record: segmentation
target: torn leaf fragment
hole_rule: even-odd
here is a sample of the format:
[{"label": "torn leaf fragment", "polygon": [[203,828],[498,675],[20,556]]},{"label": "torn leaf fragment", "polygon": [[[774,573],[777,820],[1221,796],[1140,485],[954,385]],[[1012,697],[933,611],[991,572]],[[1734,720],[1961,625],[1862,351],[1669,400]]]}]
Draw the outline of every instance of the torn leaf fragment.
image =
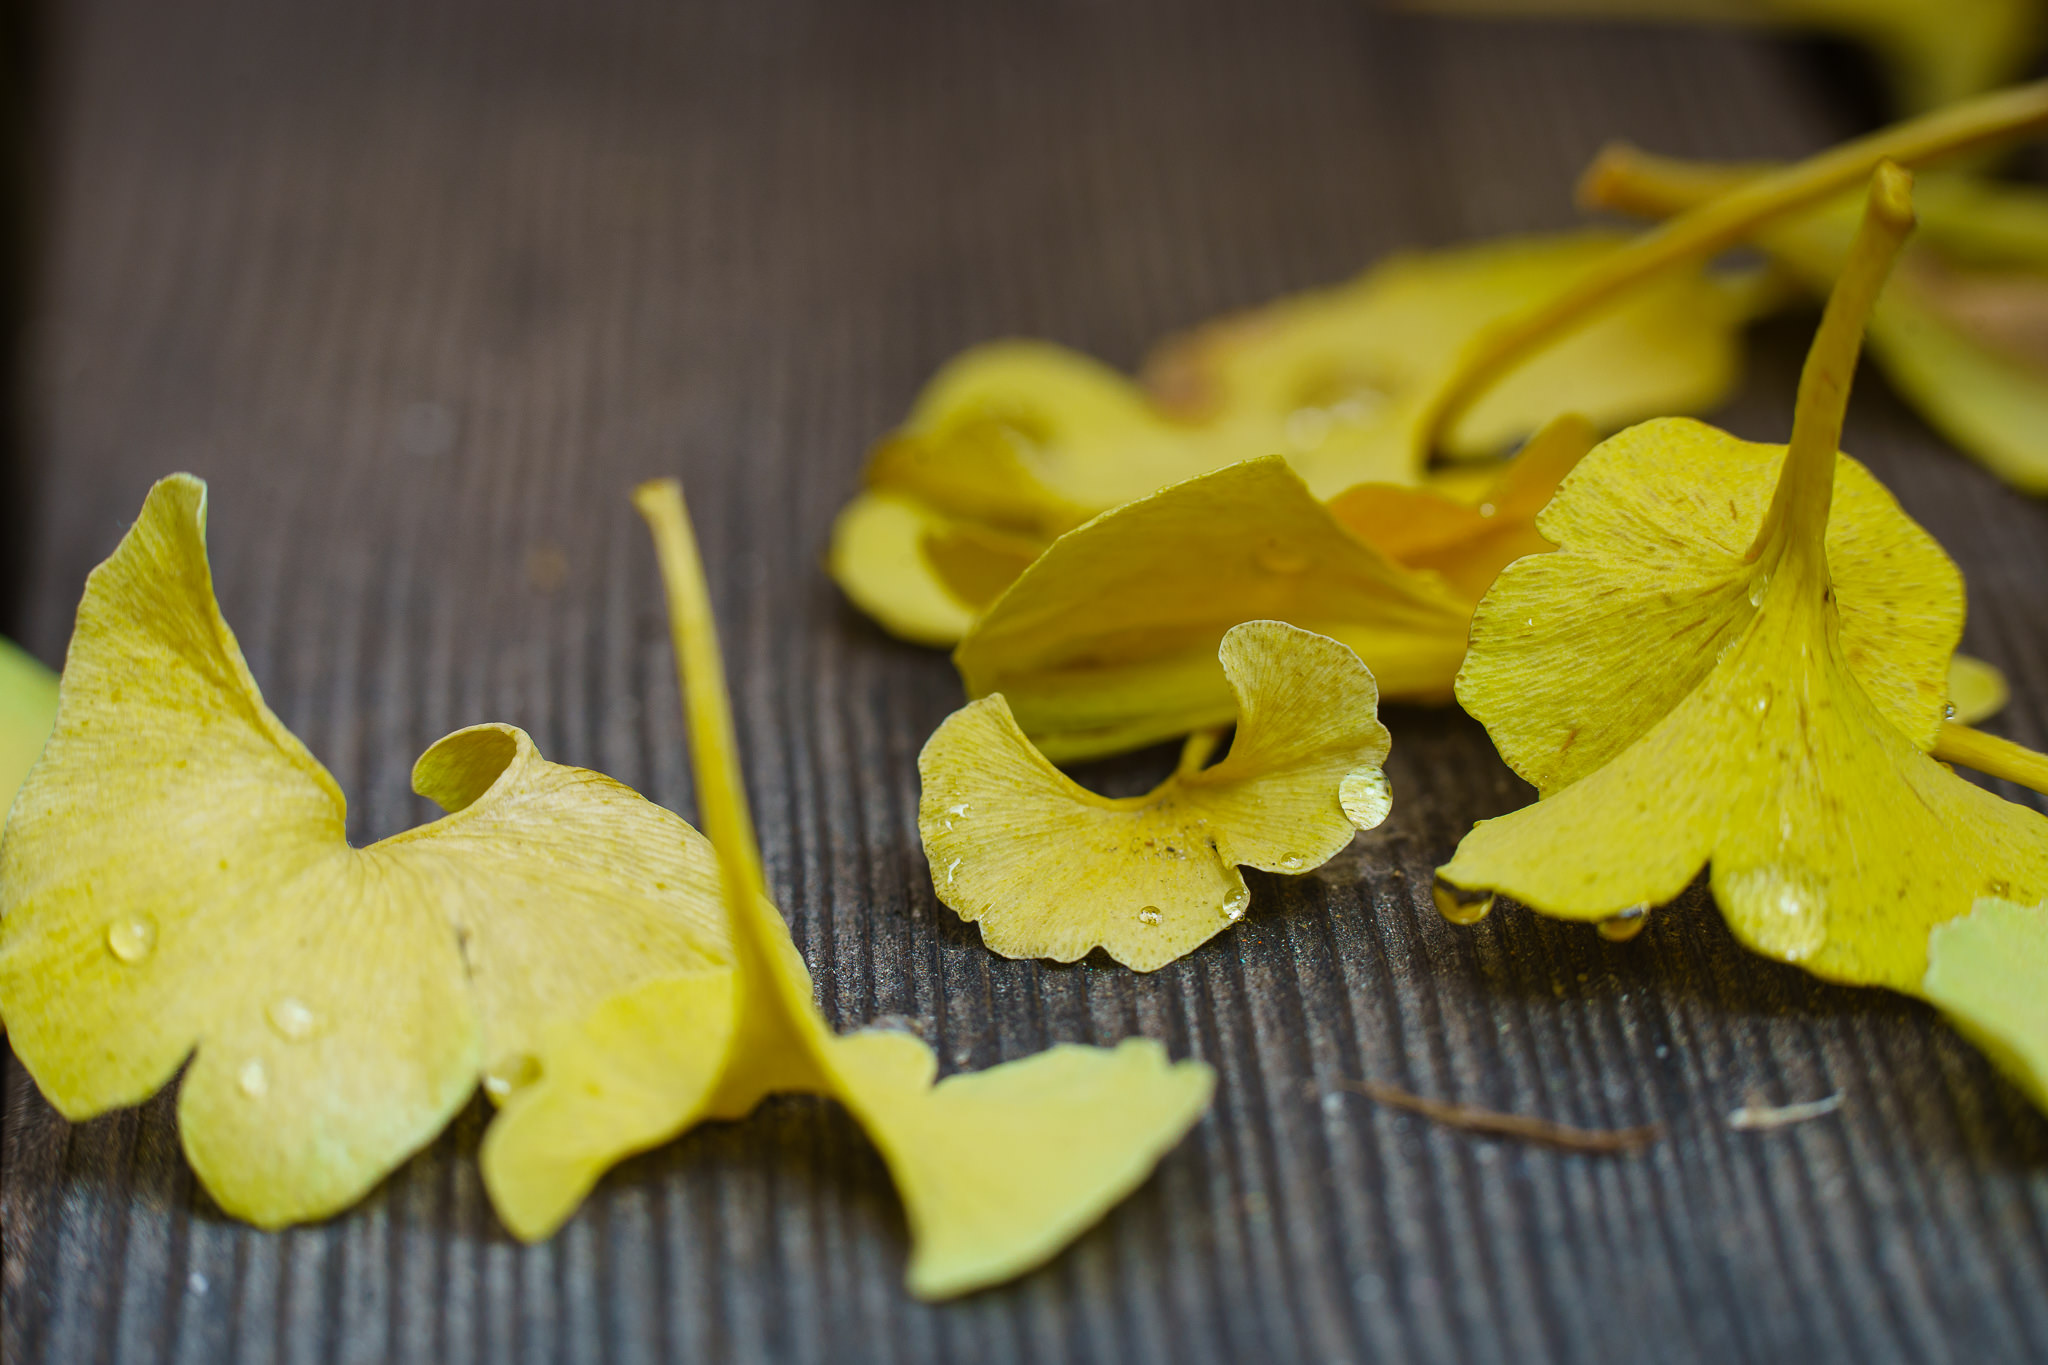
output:
[{"label": "torn leaf fragment", "polygon": [[718,854],[733,951],[730,972],[686,974],[638,983],[545,1041],[539,1080],[514,1094],[485,1143],[485,1180],[553,1191],[521,1205],[513,1226],[526,1237],[546,1232],[572,1207],[594,1164],[567,1149],[564,1106],[578,1101],[601,1106],[643,1146],[679,1133],[702,1118],[743,1116],[769,1092],[794,1091],[829,1095],[843,1103],[878,1146],[905,1201],[913,1238],[908,1287],[922,1298],[945,1298],[1008,1279],[1048,1259],[1138,1185],[1209,1107],[1214,1073],[1198,1061],[1170,1062],[1157,1043],[1134,1038],[1113,1049],[1065,1046],[933,1085],[937,1062],[930,1048],[908,1035],[881,1030],[835,1036],[813,1003],[811,982],[779,913],[768,900],[738,767],[729,702],[703,572],[678,485],[666,481],[642,486],[635,498],[655,538],[669,600],[702,819]]},{"label": "torn leaf fragment", "polygon": [[2002,672],[1990,663],[1958,652],[1950,659],[1946,719],[1956,724],[1971,726],[2000,712],[2009,700],[2009,686]]},{"label": "torn leaf fragment", "polygon": [[2041,988],[2048,975],[2048,904],[2024,905],[1994,897],[1977,900],[1970,912],[1933,928],[1928,947],[1928,967],[1920,993],[1945,1012],[1950,1022],[1977,1046],[2041,1109],[2048,1110],[2048,993]]},{"label": "torn leaf fragment", "polygon": [[1807,361],[1789,447],[1753,447],[1691,422],[1650,422],[1608,441],[1586,458],[1537,525],[1560,549],[1510,566],[1480,606],[1458,694],[1512,764],[1545,795],[1537,804],[1477,826],[1438,875],[1463,894],[1505,893],[1548,915],[1598,921],[1671,900],[1708,864],[1714,896],[1738,937],[1759,951],[1835,980],[1916,991],[1926,970],[1928,931],[1987,893],[2037,899],[2048,892],[2048,820],[1959,778],[1928,757],[1947,704],[1947,661],[1962,624],[1960,578],[1932,542],[1836,447],[1863,324],[1911,218],[1908,177],[1887,163],[1873,180],[1870,208]]},{"label": "torn leaf fragment", "polygon": [[[450,814],[362,849],[345,841],[343,798],[332,778],[265,705],[215,601],[204,545],[205,486],[183,474],[159,482],[119,547],[89,578],[69,651],[55,732],[17,800],[0,846],[0,1000],[15,1051],[52,1105],[74,1121],[142,1102],[185,1068],[178,1104],[180,1136],[198,1179],[226,1211],[268,1228],[341,1210],[437,1134],[483,1079],[494,1097],[529,1081],[548,1028],[653,972],[712,969],[731,960],[710,847],[676,817],[601,775],[546,762],[521,730],[479,726],[443,738],[418,761],[413,785]],[[592,1130],[583,1141],[602,1149],[610,1136]]]},{"label": "torn leaf fragment", "polygon": [[33,657],[6,639],[0,639],[0,820],[42,750],[54,724],[58,698],[58,678]]},{"label": "torn leaf fragment", "polygon": [[1203,768],[1204,743],[1160,787],[1142,796],[1114,799],[1091,794],[1058,771],[1018,728],[1000,693],[969,704],[939,727],[920,754],[920,831],[939,899],[979,927],[989,948],[1008,956],[1074,961],[1098,946],[1133,970],[1152,971],[1191,951],[1241,918],[1251,899],[1239,867],[1298,874],[1319,866],[1388,814],[1390,797],[1382,767],[1389,749],[1372,674],[1347,645],[1279,621],[1255,619],[1223,635],[1219,662],[1235,701],[1236,734],[1226,759]]}]

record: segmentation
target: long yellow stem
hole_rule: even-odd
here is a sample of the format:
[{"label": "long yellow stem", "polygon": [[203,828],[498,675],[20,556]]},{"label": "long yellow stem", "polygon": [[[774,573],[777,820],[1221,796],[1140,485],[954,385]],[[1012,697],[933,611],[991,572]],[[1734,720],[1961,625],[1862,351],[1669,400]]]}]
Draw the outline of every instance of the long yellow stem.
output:
[{"label": "long yellow stem", "polygon": [[1773,543],[1802,549],[1816,566],[1825,565],[1823,546],[1841,430],[1866,324],[1899,251],[1914,225],[1911,175],[1891,162],[1881,162],[1874,173],[1861,223],[1834,287],[1802,372],[1788,451],[1770,507],[1749,554],[1755,560]]},{"label": "long yellow stem", "polygon": [[762,1094],[780,1090],[817,1090],[826,1084],[814,1062],[814,1049],[826,1030],[799,975],[778,969],[777,958],[792,951],[786,927],[769,899],[739,765],[730,701],[703,565],[680,486],[671,478],[636,487],[633,498],[652,535],[667,595],[672,635],[688,728],[699,815],[718,859],[737,970],[736,1032],[712,1114],[725,1118],[746,1113]]},{"label": "long yellow stem", "polygon": [[1689,161],[1656,155],[1625,143],[1612,143],[1602,148],[1580,177],[1574,196],[1581,209],[1613,211],[1651,219],[1664,219],[1723,196],[1773,170],[1772,163],[1734,164]]},{"label": "long yellow stem", "polygon": [[2048,795],[2048,756],[2005,739],[1959,724],[1943,722],[1931,753],[1934,758],[2019,784]]},{"label": "long yellow stem", "polygon": [[1833,148],[1807,160],[1757,177],[1652,229],[1616,251],[1551,299],[1482,333],[1431,402],[1417,429],[1417,451],[1424,460],[1436,449],[1442,435],[1491,385],[1540,347],[1581,326],[1630,289],[1662,273],[1711,256],[1746,239],[1763,226],[1800,213],[1866,180],[1883,160],[1909,166],[1981,149],[2048,127],[2048,80],[2015,87],[1951,106]]},{"label": "long yellow stem", "polygon": [[732,892],[746,904],[767,896],[757,843],[737,761],[737,744],[721,653],[700,554],[679,483],[671,478],[646,482],[635,489],[633,499],[653,537],[670,608],[671,630],[689,731],[699,813]]}]

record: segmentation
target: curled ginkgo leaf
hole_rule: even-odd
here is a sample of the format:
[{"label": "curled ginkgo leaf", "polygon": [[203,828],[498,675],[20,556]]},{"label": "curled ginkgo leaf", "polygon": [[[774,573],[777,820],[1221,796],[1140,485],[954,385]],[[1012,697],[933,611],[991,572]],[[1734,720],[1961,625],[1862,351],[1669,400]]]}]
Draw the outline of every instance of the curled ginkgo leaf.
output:
[{"label": "curled ginkgo leaf", "polygon": [[1049,1258],[1137,1185],[1208,1107],[1214,1074],[1200,1062],[1170,1063],[1158,1043],[1134,1038],[1113,1049],[1064,1045],[984,1071],[937,1081],[932,1050],[909,1035],[880,1031],[835,1036],[813,1004],[811,983],[780,914],[769,904],[738,769],[729,703],[703,572],[678,486],[668,481],[642,486],[635,498],[657,541],[683,681],[700,809],[719,859],[733,946],[732,970],[682,973],[623,990],[545,1041],[539,1081],[513,1095],[485,1142],[486,1181],[522,1194],[507,1217],[528,1236],[546,1231],[572,1208],[600,1167],[581,1152],[570,1106],[588,1106],[641,1147],[663,1140],[703,1118],[741,1116],[771,1091],[829,1094],[846,1106],[878,1146],[905,1202],[914,1242],[907,1282],[923,1298],[947,1297],[1012,1277]]},{"label": "curled ginkgo leaf", "polygon": [[1477,599],[1505,562],[1549,547],[1533,530],[1533,518],[1565,472],[1592,444],[1595,432],[1583,420],[1564,417],[1537,434],[1474,506],[1425,490],[1366,484],[1320,504],[1293,470],[1277,457],[1253,460],[1186,481],[1110,513],[1056,541],[978,620],[954,655],[970,698],[1002,692],[1018,725],[1055,763],[1100,756],[1233,721],[1237,706],[1216,661],[1223,633],[1248,619],[1279,619],[1339,640],[1363,658],[1388,700],[1448,702]]},{"label": "curled ginkgo leaf", "polygon": [[1971,912],[1936,926],[1930,934],[1927,970],[1920,993],[1938,1008],[2041,1108],[2048,1111],[2048,995],[2041,988],[2048,975],[2048,905],[2025,906],[1994,897],[1977,900]]},{"label": "curled ginkgo leaf", "polygon": [[545,1029],[652,973],[711,969],[732,961],[711,849],[680,820],[601,775],[544,761],[524,733],[505,725],[458,730],[418,760],[413,785],[451,813],[364,849],[344,839],[344,801],[332,778],[265,705],[214,599],[204,543],[204,485],[182,474],[159,482],[117,550],[88,579],[66,665],[55,732],[17,799],[0,846],[0,999],[15,1051],[50,1102],[73,1120],[141,1102],[186,1068],[178,1105],[181,1139],[198,1178],[226,1211],[267,1227],[319,1217],[344,1207],[436,1134],[483,1080],[495,1098],[528,1079]]},{"label": "curled ginkgo leaf", "polygon": [[1917,990],[1925,972],[1929,930],[1986,894],[2038,898],[2048,890],[2048,820],[1960,779],[1923,753],[1942,735],[1948,658],[1961,627],[1961,582],[1952,565],[1871,478],[1835,449],[1863,326],[1911,217],[1909,176],[1881,163],[1865,218],[1806,364],[1789,447],[1752,446],[1690,421],[1656,421],[1620,434],[1587,456],[1537,523],[1559,550],[1509,567],[1479,607],[1458,698],[1488,728],[1504,757],[1545,795],[1536,805],[1477,826],[1440,873],[1447,915],[1469,918],[1469,897],[1505,893],[1549,915],[1637,923],[1711,863],[1711,889],[1737,935],[1756,949],[1835,980]]},{"label": "curled ginkgo leaf", "polygon": [[1178,771],[1146,795],[1112,800],[1086,791],[1057,770],[1021,733],[1000,693],[971,703],[942,724],[920,753],[920,831],[940,899],[981,930],[987,946],[1007,956],[1074,961],[1098,946],[1132,969],[1149,972],[1184,955],[1240,919],[1251,899],[1239,867],[1297,874],[1320,865],[1386,816],[1391,800],[1382,770],[1390,740],[1378,717],[1373,675],[1347,645],[1277,620],[1235,625],[1221,639],[1220,666],[1237,702],[1235,739],[1225,760],[1202,768],[1214,735],[1192,739]]}]

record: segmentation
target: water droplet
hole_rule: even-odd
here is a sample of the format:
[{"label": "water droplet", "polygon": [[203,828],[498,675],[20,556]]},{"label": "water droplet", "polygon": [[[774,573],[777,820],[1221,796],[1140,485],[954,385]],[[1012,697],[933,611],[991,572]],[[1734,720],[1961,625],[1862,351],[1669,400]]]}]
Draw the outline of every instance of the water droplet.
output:
[{"label": "water droplet", "polygon": [[1944,719],[1953,721],[1958,713],[1957,708],[1952,701],[1945,704],[1944,711]]},{"label": "water droplet", "polygon": [[956,857],[948,864],[946,878],[949,886],[954,884],[955,872],[963,859]]},{"label": "water droplet", "polygon": [[268,1085],[267,1071],[260,1060],[252,1059],[245,1062],[238,1073],[238,1085],[243,1094],[251,1098],[259,1098],[267,1093]]},{"label": "water droplet", "polygon": [[1759,715],[1763,715],[1768,711],[1770,703],[1769,693],[1757,695],[1752,704],[1752,709]]},{"label": "water droplet", "polygon": [[1985,892],[1986,896],[2001,898],[2008,896],[2011,888],[2009,882],[2002,879],[1992,879],[1986,883]]},{"label": "water droplet", "polygon": [[1156,927],[1163,922],[1163,913],[1158,907],[1148,905],[1138,911],[1136,917],[1141,923],[1151,927]]},{"label": "water droplet", "polygon": [[157,931],[154,922],[145,916],[113,922],[106,931],[106,940],[110,951],[121,961],[132,965],[139,963],[149,957],[156,943]]},{"label": "water droplet", "polygon": [[1728,874],[1723,881],[1730,921],[1740,935],[1763,953],[1794,963],[1808,960],[1824,946],[1828,937],[1825,892],[1801,868],[1765,866]]},{"label": "water droplet", "polygon": [[1391,811],[1392,801],[1390,784],[1383,770],[1375,768],[1361,768],[1348,773],[1340,785],[1340,805],[1353,825],[1362,830],[1370,830],[1381,824]]},{"label": "water droplet", "polygon": [[1264,571],[1279,575],[1296,575],[1304,572],[1311,566],[1312,560],[1305,552],[1276,540],[1271,540],[1254,550],[1254,562]]},{"label": "water droplet", "polygon": [[1601,937],[1612,942],[1626,942],[1637,936],[1646,927],[1650,908],[1646,905],[1636,905],[1623,910],[1613,917],[1599,922],[1596,927]]},{"label": "water droplet", "polygon": [[312,1035],[316,1021],[315,1013],[296,997],[283,997],[266,1008],[267,1017],[273,1028],[288,1041],[303,1041]]},{"label": "water droplet", "polygon": [[1490,502],[1479,504],[1478,511],[1479,515],[1486,518],[1493,518],[1497,513],[1497,509],[1496,505]]},{"label": "water droplet", "polygon": [[1525,628],[1533,628],[1535,623],[1533,617],[1525,618]]},{"label": "water droplet", "polygon": [[531,1054],[520,1052],[511,1054],[486,1069],[483,1079],[483,1088],[495,1100],[501,1100],[516,1090],[529,1086],[539,1079],[542,1069],[539,1060]]},{"label": "water droplet", "polygon": [[1241,918],[1248,908],[1250,896],[1248,888],[1241,886],[1230,893],[1224,902],[1223,909],[1225,916],[1233,922]]},{"label": "water droplet", "polygon": [[1281,871],[1291,873],[1300,871],[1305,867],[1307,860],[1304,856],[1296,853],[1289,853],[1279,859],[1279,867]]},{"label": "water droplet", "polygon": [[1444,919],[1453,924],[1464,926],[1477,924],[1493,910],[1495,898],[1491,892],[1470,892],[1437,878],[1433,886],[1433,896],[1437,909]]},{"label": "water droplet", "polygon": [[1771,581],[1769,573],[1757,573],[1751,582],[1747,598],[1753,607],[1760,608],[1767,597]]},{"label": "water droplet", "polygon": [[948,814],[957,818],[964,818],[969,814],[970,803],[964,802],[948,808]]}]

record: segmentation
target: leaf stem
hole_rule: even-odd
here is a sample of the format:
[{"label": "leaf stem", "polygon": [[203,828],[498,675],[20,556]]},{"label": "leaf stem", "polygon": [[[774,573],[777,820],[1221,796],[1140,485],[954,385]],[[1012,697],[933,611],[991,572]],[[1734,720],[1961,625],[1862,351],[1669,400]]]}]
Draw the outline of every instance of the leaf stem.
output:
[{"label": "leaf stem", "polygon": [[1867,321],[1899,251],[1913,227],[1912,175],[1887,160],[1873,174],[1863,217],[1830,297],[1801,374],[1791,438],[1774,497],[1748,556],[1753,562],[1775,546],[1812,555],[1811,563],[1824,569],[1824,540],[1842,424]]},{"label": "leaf stem", "polygon": [[1936,759],[2014,782],[2048,795],[2048,756],[2026,748],[2012,741],[1961,724],[1942,722],[1931,754]]},{"label": "leaf stem", "polygon": [[767,895],[758,846],[737,762],[737,745],[723,663],[701,557],[679,483],[672,478],[645,482],[634,490],[633,500],[651,532],[668,600],[672,637],[689,730],[700,817],[717,854],[729,888],[728,901],[748,904]]},{"label": "leaf stem", "polygon": [[1642,234],[1611,254],[1553,297],[1480,333],[1431,401],[1417,426],[1416,453],[1426,462],[1445,432],[1491,386],[1540,347],[1585,324],[1630,289],[1669,270],[1711,256],[1746,239],[1763,226],[1804,211],[1864,181],[1885,159],[1909,166],[1988,147],[2048,127],[2048,80],[2018,86],[1954,105],[1837,146],[1799,163],[1762,174]]}]

